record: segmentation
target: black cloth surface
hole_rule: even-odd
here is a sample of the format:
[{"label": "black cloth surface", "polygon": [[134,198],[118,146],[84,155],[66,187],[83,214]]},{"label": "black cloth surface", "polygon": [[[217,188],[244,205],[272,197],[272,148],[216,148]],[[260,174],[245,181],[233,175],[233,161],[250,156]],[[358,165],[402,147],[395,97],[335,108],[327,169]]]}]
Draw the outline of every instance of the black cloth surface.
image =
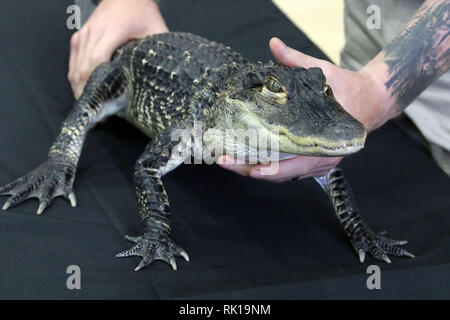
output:
[{"label": "black cloth surface", "polygon": [[[393,258],[392,265],[378,263],[370,257],[361,265],[339,225],[326,196],[313,180],[273,184],[238,176],[217,166],[183,165],[164,178],[173,209],[173,238],[191,255],[191,262],[178,261],[179,271],[175,272],[160,261],[139,272],[133,272],[139,258],[116,259],[114,254],[131,246],[123,236],[140,234],[142,226],[137,210],[132,175],[134,163],[148,142],[147,138],[122,120],[113,118],[89,133],[82,155],[75,185],[79,206],[75,209],[59,197],[41,217],[35,214],[38,204],[34,199],[0,214],[0,298],[246,298],[257,299],[336,298],[450,298],[450,181],[432,161],[426,151],[409,140],[396,126],[389,124],[370,135],[364,150],[345,159],[343,166],[355,193],[364,218],[374,230],[388,230],[393,237],[410,240],[406,248],[417,255],[416,259]],[[5,184],[28,172],[45,160],[48,149],[73,101],[66,76],[71,32],[66,27],[68,0],[0,1],[0,146],[0,184]],[[325,57],[270,1],[256,0],[222,1],[186,1],[164,0],[162,9],[172,30],[188,31],[230,45],[250,59],[265,61],[272,58],[267,44],[271,36],[278,36],[293,47],[313,56]],[[369,264],[380,264],[382,290],[368,290],[366,269]],[[81,267],[81,290],[68,290],[66,269],[70,264]]]}]

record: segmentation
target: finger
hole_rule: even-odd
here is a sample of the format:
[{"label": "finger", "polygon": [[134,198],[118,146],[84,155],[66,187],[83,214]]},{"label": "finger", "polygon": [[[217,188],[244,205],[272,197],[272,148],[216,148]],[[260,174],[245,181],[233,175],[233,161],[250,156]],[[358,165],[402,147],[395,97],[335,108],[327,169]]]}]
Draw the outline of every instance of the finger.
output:
[{"label": "finger", "polygon": [[327,69],[327,67],[330,63],[324,60],[318,59],[302,53],[296,50],[289,47],[285,44],[280,39],[276,38],[272,38],[269,43],[270,48],[275,58],[279,63],[289,67],[297,66],[305,68],[318,67],[323,69]]},{"label": "finger", "polygon": [[100,33],[98,32],[93,33],[89,25],[85,25],[80,32],[80,39],[79,50],[77,58],[76,67],[77,78],[76,89],[76,94],[78,98],[82,93],[87,80],[90,73],[90,55],[93,49],[99,40],[96,36]]},{"label": "finger", "polygon": [[86,37],[87,37],[86,33],[81,29],[78,33],[78,41],[76,53],[72,59],[70,66],[70,70],[72,79],[71,84],[75,99],[79,99],[81,93],[81,89],[80,89],[82,81],[82,72],[81,68],[83,55],[87,41]]},{"label": "finger", "polygon": [[234,172],[240,175],[247,176],[249,177],[251,169],[256,166],[255,165],[245,164],[238,164],[237,160],[232,157],[228,156],[223,156],[219,158],[218,163],[221,167]]},{"label": "finger", "polygon": [[78,31],[79,36],[78,43],[78,47],[76,59],[74,62],[74,70],[76,74],[76,76],[79,76],[80,72],[80,67],[82,66],[84,54],[85,54],[89,39],[89,32],[85,29],[89,27],[86,24],[83,28]]},{"label": "finger", "polygon": [[298,156],[291,159],[283,160],[278,163],[279,165],[276,171],[272,170],[274,169],[268,165],[259,165],[253,168],[250,173],[250,176],[257,179],[262,179],[274,182],[279,182],[293,179],[293,178],[307,174],[311,167],[312,168],[319,158],[310,157],[302,156]]},{"label": "finger", "polygon": [[92,70],[91,63],[92,59],[92,55],[101,39],[97,36],[98,34],[97,32],[93,33],[91,30],[87,32],[88,41],[83,44],[85,45],[81,48],[79,61],[80,75],[80,79],[82,82],[86,82]]},{"label": "finger", "polygon": [[331,168],[325,168],[327,169],[315,170],[308,173],[297,177],[294,177],[290,180],[294,179],[297,180],[301,180],[310,178],[315,177],[321,177],[325,176],[330,172]]},{"label": "finger", "polygon": [[68,79],[72,87],[72,90],[74,90],[74,86],[73,86],[75,79],[74,70],[75,72],[75,67],[77,59],[79,47],[79,32],[77,32],[72,35],[70,43],[70,53],[69,64]]},{"label": "finger", "polygon": [[298,180],[315,177],[322,177],[327,175],[342,159],[342,157],[324,157],[322,158],[318,158],[319,160],[309,172],[301,176],[299,176],[297,180]]},{"label": "finger", "polygon": [[271,169],[266,165],[261,165],[252,169],[250,176],[257,179],[262,179],[274,182],[278,182],[289,181],[293,179],[304,179],[312,177],[317,177],[326,175],[331,169],[337,165],[342,158],[338,157],[331,157],[327,158],[304,156],[299,156],[287,160],[283,160],[278,163],[278,170],[274,172],[273,162]]}]

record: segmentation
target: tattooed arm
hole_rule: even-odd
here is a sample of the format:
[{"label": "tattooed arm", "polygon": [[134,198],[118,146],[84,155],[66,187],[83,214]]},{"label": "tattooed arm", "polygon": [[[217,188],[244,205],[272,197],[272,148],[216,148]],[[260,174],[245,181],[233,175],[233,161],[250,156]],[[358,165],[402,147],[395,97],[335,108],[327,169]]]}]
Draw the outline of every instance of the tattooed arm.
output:
[{"label": "tattooed arm", "polygon": [[399,114],[433,82],[450,68],[450,0],[428,0],[422,6],[395,39],[384,48],[363,70],[372,74],[384,92],[385,97],[384,106],[386,113],[380,120],[377,127]]},{"label": "tattooed arm", "polygon": [[[272,52],[277,60],[287,66],[300,66],[305,68],[320,67],[326,76],[327,82],[333,89],[334,95],[346,110],[363,123],[369,131],[373,130],[399,114],[436,79],[447,71],[450,66],[450,0],[427,0],[393,41],[359,72],[355,72],[341,68],[326,61],[311,57],[289,47],[276,38],[271,40],[270,45]],[[275,182],[280,182],[299,177],[303,178],[326,175],[332,168],[338,164],[341,158],[327,158],[300,156],[294,158],[281,161],[277,174],[268,174],[265,170],[266,165],[244,165],[238,164],[231,158],[227,157],[220,159],[223,167],[239,174]]]}]

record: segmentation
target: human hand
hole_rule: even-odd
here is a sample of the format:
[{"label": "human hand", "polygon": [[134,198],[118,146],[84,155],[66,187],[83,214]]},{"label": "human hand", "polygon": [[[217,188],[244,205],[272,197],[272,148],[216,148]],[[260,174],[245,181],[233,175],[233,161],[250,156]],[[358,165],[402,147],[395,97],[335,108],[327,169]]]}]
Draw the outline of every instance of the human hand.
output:
[{"label": "human hand", "polygon": [[[289,67],[298,66],[305,68],[317,67],[321,68],[329,84],[333,90],[335,98],[348,112],[362,123],[368,131],[372,130],[382,125],[389,118],[386,118],[387,108],[385,87],[376,80],[375,73],[381,72],[379,67],[370,65],[358,72],[349,71],[324,60],[314,58],[288,47],[280,39],[272,38],[270,42],[270,47],[274,56],[279,63]],[[303,178],[324,176],[339,163],[342,157],[321,157],[299,156],[279,162],[279,167],[275,175],[270,164],[261,165],[239,164],[232,157],[224,156],[219,159],[219,164],[223,167],[242,175],[274,182],[281,182],[298,178]]]},{"label": "human hand", "polygon": [[75,98],[78,99],[82,93],[87,80],[91,72],[100,64],[109,60],[116,49],[128,41],[144,37],[152,34],[168,32],[168,29],[156,3],[149,0],[103,0],[96,9],[83,27],[72,36],[69,66],[68,79],[71,85]]}]

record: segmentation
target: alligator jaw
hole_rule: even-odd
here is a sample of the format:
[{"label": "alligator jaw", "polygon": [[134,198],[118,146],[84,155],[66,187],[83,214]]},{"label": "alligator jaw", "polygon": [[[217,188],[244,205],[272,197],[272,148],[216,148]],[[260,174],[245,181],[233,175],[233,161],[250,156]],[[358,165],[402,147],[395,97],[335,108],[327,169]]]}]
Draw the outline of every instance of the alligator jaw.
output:
[{"label": "alligator jaw", "polygon": [[[357,152],[363,148],[367,133],[362,125],[355,126],[354,131],[351,135],[347,135],[347,137],[329,136],[324,135],[322,136],[294,134],[284,127],[280,126],[274,126],[269,124],[247,108],[244,102],[237,100],[229,100],[229,104],[246,111],[241,113],[239,120],[241,123],[240,127],[257,129],[259,136],[265,137],[267,141],[276,142],[276,145],[271,145],[271,150],[286,154],[310,156],[324,157],[343,156]],[[250,145],[254,148],[259,149],[259,145]]]},{"label": "alligator jaw", "polygon": [[312,137],[293,137],[289,134],[283,133],[279,133],[279,152],[297,155],[322,156],[320,157],[335,156],[345,156],[357,152],[363,148],[366,136],[365,132],[363,136],[347,141],[343,140],[339,140],[331,142],[329,141]]}]

